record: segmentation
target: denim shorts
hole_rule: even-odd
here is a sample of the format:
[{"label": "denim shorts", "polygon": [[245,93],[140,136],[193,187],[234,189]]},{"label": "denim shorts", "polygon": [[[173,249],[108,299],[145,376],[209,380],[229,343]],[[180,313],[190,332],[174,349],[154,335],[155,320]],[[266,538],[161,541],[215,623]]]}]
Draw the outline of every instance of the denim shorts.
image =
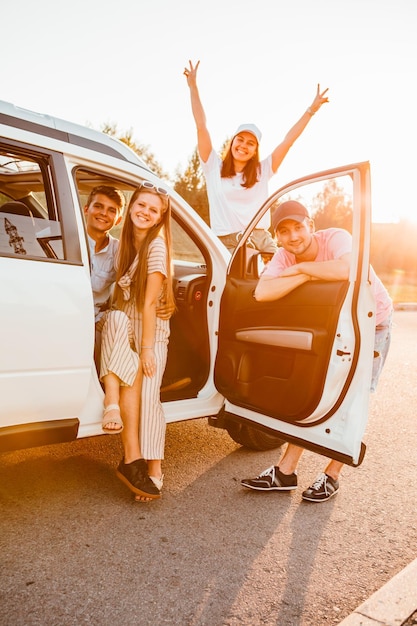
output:
[{"label": "denim shorts", "polygon": [[378,325],[377,325],[375,330],[374,353],[371,385],[370,392],[375,392],[379,378],[381,373],[389,350],[391,339],[392,317],[392,312],[385,321]]}]

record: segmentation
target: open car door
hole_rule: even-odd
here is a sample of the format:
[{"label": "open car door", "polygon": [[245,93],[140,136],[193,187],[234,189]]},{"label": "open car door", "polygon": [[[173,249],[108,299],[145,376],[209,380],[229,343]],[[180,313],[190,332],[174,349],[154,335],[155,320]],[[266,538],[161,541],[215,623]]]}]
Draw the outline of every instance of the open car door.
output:
[{"label": "open car door", "polygon": [[[225,398],[224,408],[217,418],[218,425],[226,428],[235,440],[244,443],[239,437],[241,430],[277,441],[288,441],[351,465],[358,465],[363,459],[365,448],[362,439],[367,421],[375,326],[374,302],[369,281],[369,257],[371,212],[369,163],[365,162],[325,171],[296,181],[276,191],[265,204],[249,226],[233,255],[228,268],[225,290],[221,300],[218,349],[215,366],[215,385]],[[289,199],[301,201],[309,210],[318,228],[343,227],[352,233],[353,243],[349,281],[309,281],[286,296],[273,302],[258,302],[252,297],[265,260],[251,247],[249,237],[262,215],[284,201]]]}]

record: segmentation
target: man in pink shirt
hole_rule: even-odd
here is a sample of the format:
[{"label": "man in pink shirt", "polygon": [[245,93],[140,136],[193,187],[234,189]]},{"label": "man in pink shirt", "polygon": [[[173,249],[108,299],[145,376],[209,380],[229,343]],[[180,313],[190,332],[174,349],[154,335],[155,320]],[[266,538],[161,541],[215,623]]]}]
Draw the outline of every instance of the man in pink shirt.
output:
[{"label": "man in pink shirt", "polygon": [[[262,274],[255,291],[255,299],[259,301],[273,301],[281,298],[305,282],[316,279],[334,281],[348,279],[349,275],[352,240],[350,233],[340,228],[329,228],[315,232],[313,222],[306,208],[298,201],[288,201],[281,204],[274,213],[272,220],[280,247]],[[375,391],[376,385],[389,349],[391,333],[392,303],[391,298],[380,280],[371,267],[370,278],[376,304],[376,329],[374,351],[375,355],[372,374],[371,391]],[[242,486],[259,491],[289,491],[297,488],[297,476],[296,469],[304,449],[289,443],[278,465],[267,469],[255,478],[241,480]],[[314,502],[326,501],[339,491],[339,475],[344,463],[331,459],[325,470],[302,495],[302,499]]]}]

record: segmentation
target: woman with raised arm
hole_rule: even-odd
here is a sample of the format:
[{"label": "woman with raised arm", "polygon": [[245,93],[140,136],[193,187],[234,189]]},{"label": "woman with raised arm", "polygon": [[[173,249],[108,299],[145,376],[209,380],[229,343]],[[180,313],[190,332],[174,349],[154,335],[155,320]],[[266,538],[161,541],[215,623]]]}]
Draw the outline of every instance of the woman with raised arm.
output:
[{"label": "woman with raised arm", "polygon": [[[328,88],[321,92],[319,84],[317,91],[312,103],[268,157],[261,161],[259,155],[259,145],[261,138],[261,133],[258,127],[251,123],[240,125],[234,134],[224,157],[220,158],[214,151],[206,122],[206,117],[197,86],[197,73],[200,61],[194,64],[189,60],[189,66],[184,69],[190,93],[192,111],[197,129],[198,150],[207,188],[211,228],[231,252],[236,247],[242,232],[247,226],[257,211],[268,198],[268,182],[278,169],[290,148],[306,127],[312,117],[328,99],[326,95]],[[278,249],[269,231],[270,225],[270,217],[267,213],[261,220],[251,236],[252,245],[264,254],[271,255]]]}]

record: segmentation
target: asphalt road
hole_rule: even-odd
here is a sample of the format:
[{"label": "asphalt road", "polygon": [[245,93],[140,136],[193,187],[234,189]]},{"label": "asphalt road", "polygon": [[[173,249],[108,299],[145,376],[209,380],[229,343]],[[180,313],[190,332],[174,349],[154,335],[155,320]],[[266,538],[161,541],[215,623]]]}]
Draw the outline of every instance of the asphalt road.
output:
[{"label": "asphalt road", "polygon": [[0,626],[140,625],[221,626],[319,626],[338,623],[417,556],[417,453],[416,376],[417,312],[403,310],[395,313],[392,345],[377,393],[372,397],[365,460],[359,468],[344,467],[339,495],[324,504],[301,503],[301,492],[324,466],[325,459],[306,451],[299,466],[299,489],[291,493],[253,493],[240,488],[239,479],[257,473],[275,462],[280,452],[251,452],[237,446],[225,432],[208,427],[205,419],[168,426],[163,499],[149,504],[134,503],[127,489],[113,474],[121,455],[119,436],[106,436],[65,444],[0,455],[0,536],[1,556],[0,585]]}]

